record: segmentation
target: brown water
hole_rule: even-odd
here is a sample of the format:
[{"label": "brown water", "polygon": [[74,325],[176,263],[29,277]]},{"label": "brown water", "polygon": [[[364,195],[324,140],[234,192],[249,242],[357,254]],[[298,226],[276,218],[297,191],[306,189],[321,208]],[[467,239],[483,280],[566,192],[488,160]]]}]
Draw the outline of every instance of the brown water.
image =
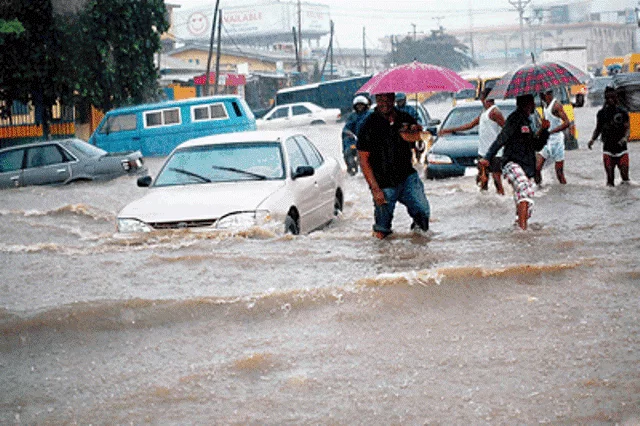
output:
[{"label": "brown water", "polygon": [[[583,148],[593,129],[595,109],[577,110],[582,149],[567,152],[567,186],[558,185],[548,168],[544,186],[538,191],[530,231],[522,232],[513,227],[514,207],[511,198],[477,191],[472,177],[425,183],[432,210],[432,233],[426,236],[409,233],[410,219],[399,205],[392,238],[381,242],[371,238],[372,210],[370,196],[362,176],[347,179],[345,212],[341,218],[323,230],[305,236],[287,237],[263,228],[242,234],[171,232],[124,238],[115,234],[114,218],[119,209],[145,192],[131,178],[61,187],[34,187],[0,192],[0,389],[0,424],[464,424],[638,424],[640,420],[640,185],[606,188],[599,146],[591,152]],[[305,129],[327,155],[339,153],[339,125]],[[638,179],[640,144],[631,144],[631,177]],[[150,158],[148,165],[155,172],[162,160]]]}]

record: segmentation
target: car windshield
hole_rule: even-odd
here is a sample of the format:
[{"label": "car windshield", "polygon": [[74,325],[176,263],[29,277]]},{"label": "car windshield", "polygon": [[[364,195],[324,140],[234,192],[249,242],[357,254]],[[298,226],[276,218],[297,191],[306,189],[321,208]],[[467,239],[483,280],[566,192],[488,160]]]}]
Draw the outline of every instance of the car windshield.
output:
[{"label": "car windshield", "polygon": [[92,157],[102,156],[106,154],[106,151],[81,140],[71,140],[70,145],[76,150],[87,156]]},{"label": "car windshield", "polygon": [[610,77],[602,77],[600,78],[596,78],[592,80],[590,87],[593,90],[604,90],[604,89],[607,85],[611,84],[613,79]]},{"label": "car windshield", "polygon": [[230,182],[252,180],[283,179],[285,175],[280,144],[276,142],[253,142],[249,143],[231,143],[192,147],[178,150],[166,161],[153,186],[162,186],[183,185],[216,182]]},{"label": "car windshield", "polygon": [[[483,105],[476,105],[478,106],[453,108],[447,117],[441,127],[442,129],[446,129],[454,127],[458,127],[471,122],[481,114],[483,110]],[[505,119],[514,111],[516,107],[515,104],[504,104],[498,106]],[[477,135],[479,131],[478,125],[469,130],[461,132],[455,132],[460,134]]]}]

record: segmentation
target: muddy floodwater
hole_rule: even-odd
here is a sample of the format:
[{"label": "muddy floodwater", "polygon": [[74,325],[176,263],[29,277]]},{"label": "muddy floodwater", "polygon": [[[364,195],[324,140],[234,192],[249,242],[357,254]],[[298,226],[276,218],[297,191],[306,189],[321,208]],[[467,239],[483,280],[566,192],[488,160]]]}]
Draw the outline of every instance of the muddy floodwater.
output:
[{"label": "muddy floodwater", "polygon": [[[0,191],[0,424],[315,424],[349,425],[640,424],[640,143],[630,143],[632,184],[606,188],[599,141],[591,152],[585,146],[595,125],[595,108],[577,109],[580,149],[566,152],[567,186],[558,184],[551,169],[545,169],[544,184],[537,192],[529,231],[516,230],[512,197],[478,192],[473,176],[424,183],[432,211],[431,231],[426,236],[409,232],[410,218],[399,204],[392,237],[382,242],[371,238],[372,200],[362,175],[346,178],[344,214],[324,229],[302,236],[287,236],[269,229],[254,229],[241,234],[166,232],[124,237],[115,233],[115,215],[125,204],[145,194],[132,177],[58,187],[32,187]],[[302,128],[326,155],[340,155],[339,124]],[[443,119],[447,105],[435,105],[431,114]],[[151,158],[146,163],[154,173],[163,159]]]}]

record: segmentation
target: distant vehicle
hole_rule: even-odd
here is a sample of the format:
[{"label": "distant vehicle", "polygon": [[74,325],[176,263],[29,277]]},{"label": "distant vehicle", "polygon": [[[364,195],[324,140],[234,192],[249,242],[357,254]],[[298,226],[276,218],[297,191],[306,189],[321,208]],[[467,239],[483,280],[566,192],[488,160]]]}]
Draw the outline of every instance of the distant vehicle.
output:
[{"label": "distant vehicle", "polygon": [[629,131],[629,140],[634,141],[640,140],[640,100],[638,96],[640,92],[640,72],[631,72],[629,73],[621,73],[613,76],[612,86],[616,89],[621,104],[626,108],[629,113],[630,128]]},{"label": "distant vehicle", "polygon": [[261,130],[322,124],[339,122],[341,115],[340,110],[336,108],[326,109],[309,102],[300,102],[291,104],[276,106],[260,119],[256,120],[257,128]]},{"label": "distant vehicle", "polygon": [[110,152],[116,152],[126,150],[140,150],[144,156],[166,156],[178,145],[187,140],[212,134],[236,132],[256,129],[255,118],[249,107],[243,99],[234,95],[221,95],[217,96],[194,98],[150,104],[146,104],[109,110],[89,140],[90,143]]},{"label": "distant vehicle", "polygon": [[[478,125],[471,130],[449,134],[437,137],[431,148],[427,153],[426,179],[438,179],[470,175],[475,176],[477,172],[478,147],[479,143]],[[471,122],[483,112],[483,104],[479,101],[461,103],[454,107],[443,121],[442,128],[456,127]],[[500,109],[506,119],[515,109],[516,105],[514,98],[505,100],[496,100],[495,103]]]},{"label": "distant vehicle", "polygon": [[237,231],[255,226],[276,227],[292,234],[307,233],[328,223],[342,211],[344,200],[343,185],[344,173],[338,160],[332,157],[324,157],[305,135],[292,131],[253,131],[210,136],[187,141],[176,148],[166,160],[156,178],[146,176],[138,179],[138,186],[149,187],[149,191],[144,197],[127,205],[117,216],[117,230],[123,233],[186,228],[205,230],[224,230]]},{"label": "distant vehicle", "polygon": [[471,101],[480,99],[480,94],[487,88],[491,89],[496,83],[499,80],[505,75],[506,71],[498,70],[473,70],[462,72],[460,75],[475,87],[471,89],[464,89],[454,94],[453,101],[454,106],[461,101]]},{"label": "distant vehicle", "polygon": [[298,86],[281,89],[276,93],[276,105],[281,105],[302,102],[311,102],[323,108],[339,108],[342,114],[346,116],[352,109],[352,101],[358,89],[368,81],[373,76],[362,76],[345,78]]},{"label": "distant vehicle", "polygon": [[625,54],[623,62],[621,66],[621,73],[627,73],[640,72],[640,53],[630,53],[626,55]]},{"label": "distant vehicle", "polygon": [[608,75],[614,75],[621,72],[622,66],[624,62],[625,58],[624,56],[618,56],[614,57],[608,57],[603,60],[602,74],[603,76]]},{"label": "distant vehicle", "polygon": [[613,76],[598,76],[600,77],[595,77],[590,80],[587,86],[588,91],[587,94],[587,99],[590,106],[599,106],[604,104],[604,91],[606,87],[612,85]]},{"label": "distant vehicle", "polygon": [[[540,55],[540,60],[548,62],[562,61],[572,65],[584,72],[586,72],[588,68],[587,55],[587,50],[586,46],[560,46],[562,47],[545,48]],[[577,84],[569,87],[571,101],[574,107],[583,107],[587,93],[587,88],[585,84]]]},{"label": "distant vehicle", "polygon": [[65,184],[76,181],[106,180],[129,174],[145,172],[141,151],[116,153],[108,153],[79,139],[62,139],[21,145],[0,150],[0,188],[18,187],[32,185]]}]

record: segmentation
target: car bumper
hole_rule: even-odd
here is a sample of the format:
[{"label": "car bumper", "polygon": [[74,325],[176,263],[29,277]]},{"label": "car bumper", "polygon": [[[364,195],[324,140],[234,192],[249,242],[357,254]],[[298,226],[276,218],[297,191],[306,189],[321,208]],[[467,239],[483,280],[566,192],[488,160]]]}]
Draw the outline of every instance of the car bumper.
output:
[{"label": "car bumper", "polygon": [[477,167],[467,167],[455,164],[444,165],[438,164],[428,164],[426,170],[426,178],[431,179],[440,179],[473,175],[477,174]]}]

